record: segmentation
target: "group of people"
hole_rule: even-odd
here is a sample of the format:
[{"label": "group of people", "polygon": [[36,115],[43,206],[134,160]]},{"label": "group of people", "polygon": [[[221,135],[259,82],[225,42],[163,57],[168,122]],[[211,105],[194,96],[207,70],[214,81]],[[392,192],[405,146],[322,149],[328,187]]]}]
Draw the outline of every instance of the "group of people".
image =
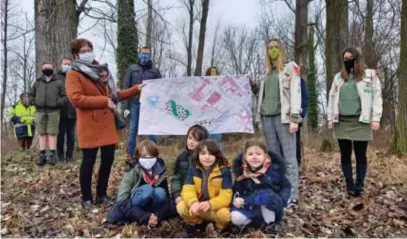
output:
[{"label": "group of people", "polygon": [[[136,142],[140,109],[139,96],[145,81],[160,78],[162,74],[152,65],[150,48],[145,47],[140,50],[138,63],[130,66],[125,76],[123,90],[118,89],[107,66],[96,61],[93,52],[93,45],[89,40],[81,38],[72,42],[73,65],[66,72],[65,84],[53,78],[52,65],[46,63],[42,65],[44,76],[37,80],[28,99],[23,97],[21,101],[25,108],[32,101],[40,114],[35,116],[36,127],[40,136],[40,163],[43,156],[46,139],[50,142],[51,156],[55,150],[55,139],[58,109],[68,102],[75,108],[79,147],[82,151],[80,178],[83,207],[89,209],[95,204],[112,204],[106,193],[111,169],[114,159],[116,146],[119,142],[119,112],[116,108],[118,102],[128,100],[126,115],[130,115],[130,129],[127,152],[130,169],[124,174],[115,203],[108,215],[108,222],[113,223],[136,222],[140,224],[154,225],[172,216],[181,216],[188,225],[182,233],[184,237],[193,230],[202,228],[206,222],[213,222],[219,230],[225,229],[230,223],[241,226],[250,224],[260,226],[281,220],[285,208],[298,205],[299,166],[301,154],[299,150],[299,128],[306,114],[307,102],[306,83],[300,76],[300,67],[294,62],[286,62],[286,53],[283,41],[273,38],[266,44],[266,74],[260,84],[252,84],[252,90],[259,96],[256,120],[261,121],[266,143],[258,139],[246,141],[244,152],[236,152],[237,156],[232,163],[224,157],[220,144],[210,138],[220,139],[220,135],[210,135],[204,127],[195,124],[186,133],[186,148],[175,161],[170,188],[166,176],[165,160],[159,157],[156,137],[150,135],[149,140]],[[335,75],[329,95],[327,114],[328,124],[339,144],[343,174],[346,180],[348,196],[362,196],[364,192],[364,181],[367,169],[366,153],[368,141],[372,140],[372,130],[379,130],[382,111],[381,84],[375,70],[365,69],[361,53],[353,48],[347,48],[342,54],[343,63],[341,71]],[[92,195],[92,172],[100,148],[101,158],[95,200]],[[26,122],[30,125],[30,133],[34,130],[34,117],[27,114],[27,118],[11,119],[17,125]],[[353,179],[351,160],[352,148],[356,157],[356,180]],[[206,75],[219,75],[215,66],[207,70]],[[232,172],[236,179],[232,181]]]},{"label": "group of people", "polygon": [[[61,62],[60,68],[55,71],[52,63],[44,62],[41,64],[42,74],[34,83],[31,88],[30,92],[23,92],[20,96],[20,100],[10,108],[9,118],[13,125],[14,129],[14,134],[18,141],[20,148],[24,151],[31,148],[35,132],[39,134],[40,154],[37,164],[42,166],[49,162],[50,165],[55,165],[58,160],[68,162],[73,161],[73,156],[75,139],[76,112],[66,96],[65,89],[65,78],[66,72],[70,70],[72,63],[72,58],[66,57]],[[47,141],[50,154],[47,156],[46,152],[47,148]],[[65,148],[65,136],[66,138],[66,151]]]}]

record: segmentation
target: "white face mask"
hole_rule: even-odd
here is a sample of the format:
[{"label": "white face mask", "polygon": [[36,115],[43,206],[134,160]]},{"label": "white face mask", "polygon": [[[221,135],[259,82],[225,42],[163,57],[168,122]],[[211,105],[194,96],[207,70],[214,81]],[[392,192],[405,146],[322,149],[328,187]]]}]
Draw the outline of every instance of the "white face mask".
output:
[{"label": "white face mask", "polygon": [[139,162],[142,167],[147,170],[149,170],[154,166],[157,161],[157,158],[155,157],[153,158],[139,158]]},{"label": "white face mask", "polygon": [[80,54],[79,55],[79,59],[85,62],[91,64],[94,59],[95,58],[93,52],[88,52]]}]

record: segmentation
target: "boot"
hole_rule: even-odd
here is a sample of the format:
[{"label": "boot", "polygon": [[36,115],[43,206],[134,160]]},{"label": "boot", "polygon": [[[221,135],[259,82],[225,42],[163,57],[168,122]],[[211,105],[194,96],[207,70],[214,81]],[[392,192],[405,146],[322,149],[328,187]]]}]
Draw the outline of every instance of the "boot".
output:
[{"label": "boot", "polygon": [[49,158],[49,164],[51,165],[55,165],[56,163],[56,155],[53,153],[52,152]]},{"label": "boot", "polygon": [[355,196],[355,186],[353,180],[353,179],[351,180],[346,180],[347,195],[348,194],[350,196]]},{"label": "boot", "polygon": [[37,165],[42,166],[44,166],[46,164],[46,160],[47,158],[45,153],[40,153],[39,160],[37,163]]},{"label": "boot", "polygon": [[360,197],[364,195],[364,180],[360,179],[357,179],[356,181],[355,192],[355,196]]},{"label": "boot", "polygon": [[356,196],[363,196],[364,194],[364,180],[366,175],[367,169],[367,164],[357,164],[357,177],[355,191]]},{"label": "boot", "polygon": [[351,164],[342,164],[342,171],[346,181],[347,193],[350,196],[354,196],[355,192],[353,177],[352,166]]}]

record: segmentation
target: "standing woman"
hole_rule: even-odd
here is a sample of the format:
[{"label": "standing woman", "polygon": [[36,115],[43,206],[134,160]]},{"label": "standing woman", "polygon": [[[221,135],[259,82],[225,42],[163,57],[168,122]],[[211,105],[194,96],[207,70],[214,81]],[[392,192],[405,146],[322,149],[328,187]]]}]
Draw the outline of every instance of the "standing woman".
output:
[{"label": "standing woman", "polygon": [[285,159],[286,165],[286,175],[292,187],[291,194],[288,204],[289,207],[298,204],[298,164],[296,154],[296,137],[295,133],[298,129],[298,125],[301,121],[301,82],[299,66],[294,62],[285,63],[286,53],[285,48],[281,40],[277,39],[270,39],[267,44],[266,66],[267,70],[265,77],[260,86],[257,114],[256,121],[259,121],[261,114],[262,126],[267,143],[269,149]]},{"label": "standing woman", "polygon": [[101,153],[101,160],[96,191],[96,203],[110,203],[106,193],[111,169],[114,158],[116,145],[120,140],[117,130],[115,112],[116,107],[114,102],[124,100],[139,94],[143,85],[135,85],[126,90],[118,91],[106,64],[100,64],[94,59],[93,48],[93,44],[86,39],[81,38],[72,41],[72,54],[74,58],[74,62],[71,70],[67,72],[66,85],[66,89],[69,100],[76,109],[79,147],[82,149],[83,156],[80,171],[80,180],[82,196],[82,206],[87,209],[92,208],[93,201],[92,194],[92,175],[97,153],[100,147]]},{"label": "standing woman", "polygon": [[[217,68],[218,67],[212,66],[208,68],[205,73],[205,76],[215,76],[219,75],[219,72]],[[210,134],[209,138],[213,139],[214,140],[218,143],[219,147],[222,148],[222,134]]]},{"label": "standing woman", "polygon": [[[376,74],[375,70],[368,69],[364,70],[363,59],[359,51],[353,48],[346,48],[342,54],[343,60],[342,70],[335,75],[329,95],[328,108],[328,129],[334,128],[334,136],[338,141],[341,154],[341,161],[343,174],[346,180],[347,192],[349,196],[362,196],[364,193],[364,181],[367,170],[367,163],[366,154],[368,142],[372,140],[372,129],[377,131],[380,127],[380,121],[382,114],[382,105],[381,86],[380,81]],[[354,182],[353,177],[351,160],[352,148],[355,154],[356,160],[356,183]]]}]

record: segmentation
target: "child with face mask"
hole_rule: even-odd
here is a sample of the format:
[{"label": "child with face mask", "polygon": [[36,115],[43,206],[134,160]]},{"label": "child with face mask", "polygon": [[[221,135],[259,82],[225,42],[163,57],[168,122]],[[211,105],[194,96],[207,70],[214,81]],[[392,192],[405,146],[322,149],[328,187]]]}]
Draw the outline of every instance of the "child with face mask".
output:
[{"label": "child with face mask", "polygon": [[127,221],[152,226],[156,225],[166,217],[169,203],[168,183],[166,176],[166,167],[163,159],[159,158],[159,152],[156,144],[148,140],[140,142],[136,150],[136,163],[130,171],[126,172],[120,186],[117,198],[117,203],[108,216],[108,222],[114,224]]},{"label": "child with face mask", "polygon": [[[182,218],[188,223],[187,227],[176,237],[186,237],[190,234],[198,230],[203,230],[206,225],[202,222],[214,222],[216,228],[222,230],[226,228],[230,221],[230,206],[232,195],[232,178],[228,162],[215,141],[207,139],[200,142],[195,151],[192,158],[192,164],[189,168],[181,193],[182,201],[177,204],[177,211]],[[207,228],[213,228],[213,225]]]},{"label": "child with face mask", "polygon": [[233,172],[236,177],[234,188],[234,193],[232,210],[231,215],[231,220],[234,225],[241,226],[245,226],[251,223],[256,227],[260,227],[281,220],[283,215],[284,210],[291,193],[291,186],[285,175],[285,165],[283,159],[277,155],[271,152],[267,152],[266,144],[256,139],[253,139],[246,142],[244,154],[237,155],[233,163]]}]

